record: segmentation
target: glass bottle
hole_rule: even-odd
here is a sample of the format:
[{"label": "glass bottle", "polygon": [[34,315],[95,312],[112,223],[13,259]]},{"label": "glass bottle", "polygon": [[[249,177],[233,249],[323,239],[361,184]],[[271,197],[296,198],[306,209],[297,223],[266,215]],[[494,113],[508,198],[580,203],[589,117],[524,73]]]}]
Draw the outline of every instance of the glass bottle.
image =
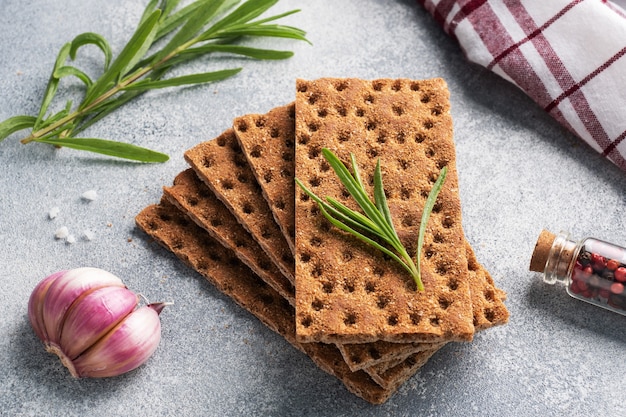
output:
[{"label": "glass bottle", "polygon": [[543,281],[551,285],[557,282],[565,284],[567,293],[574,298],[584,301],[626,316],[626,248],[593,238],[586,238],[579,241],[573,240],[568,233],[564,232],[555,235],[543,229],[539,237],[531,259],[530,270],[543,273]]}]

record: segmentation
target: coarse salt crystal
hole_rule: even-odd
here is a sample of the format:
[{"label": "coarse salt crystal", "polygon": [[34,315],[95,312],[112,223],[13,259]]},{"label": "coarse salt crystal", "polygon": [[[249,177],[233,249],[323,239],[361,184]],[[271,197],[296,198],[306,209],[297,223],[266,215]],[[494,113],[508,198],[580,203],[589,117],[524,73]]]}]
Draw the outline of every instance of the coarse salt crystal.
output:
[{"label": "coarse salt crystal", "polygon": [[55,238],[58,239],[66,239],[69,235],[69,231],[67,227],[63,226],[59,228],[58,228],[55,233]]},{"label": "coarse salt crystal", "polygon": [[76,242],[76,237],[75,239],[74,235],[69,234],[66,238],[66,243],[68,244],[72,244]]},{"label": "coarse salt crystal", "polygon": [[89,201],[93,201],[97,199],[97,192],[94,190],[88,190],[81,195],[81,199],[82,198]]},{"label": "coarse salt crystal", "polygon": [[60,212],[60,208],[55,206],[50,209],[48,214],[49,218],[50,219],[54,219],[57,217]]},{"label": "coarse salt crystal", "polygon": [[83,233],[83,235],[84,239],[88,241],[92,241],[93,240],[95,235],[93,231],[89,230],[85,230]]}]

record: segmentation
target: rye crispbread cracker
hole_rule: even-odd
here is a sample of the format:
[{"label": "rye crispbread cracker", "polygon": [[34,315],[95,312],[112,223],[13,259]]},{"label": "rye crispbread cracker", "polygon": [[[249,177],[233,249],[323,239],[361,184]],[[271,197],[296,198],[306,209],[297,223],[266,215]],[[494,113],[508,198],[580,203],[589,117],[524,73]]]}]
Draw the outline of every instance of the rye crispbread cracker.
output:
[{"label": "rye crispbread cracker", "polygon": [[390,367],[386,367],[384,363],[364,369],[372,378],[376,383],[385,389],[398,389],[398,381],[405,381],[417,372],[441,347],[421,351],[411,354],[408,358],[398,362],[395,366]]},{"label": "rye crispbread cracker", "polygon": [[234,251],[238,258],[293,305],[295,301],[294,286],[280,271],[259,245],[237,221],[229,210],[199,178],[191,168],[177,174],[171,187],[163,187],[164,195],[170,203],[175,205],[201,227],[226,247]]},{"label": "rye crispbread cracker", "polygon": [[343,187],[321,154],[322,147],[330,148],[343,161],[349,161],[349,153],[354,153],[366,185],[370,184],[376,160],[380,157],[384,182],[392,217],[400,237],[410,253],[415,251],[414,240],[404,240],[419,224],[425,200],[443,166],[448,166],[448,174],[430,218],[425,237],[422,275],[425,291],[417,291],[409,275],[391,260],[352,237],[332,227],[320,214],[317,205],[300,190],[296,190],[296,335],[301,342],[359,343],[383,340],[393,342],[425,342],[470,341],[474,333],[466,255],[464,249],[452,127],[446,83],[440,79],[420,81],[396,80],[321,79],[314,81],[297,80],[296,101],[296,177],[320,197],[331,196],[354,208],[354,204],[345,194]]},{"label": "rye crispbread cracker", "polygon": [[295,313],[292,306],[247,267],[229,250],[220,244],[173,205],[163,198],[160,204],[148,206],[136,216],[136,224],[150,236],[203,276],[217,288],[254,315],[272,330],[284,336],[286,340],[298,349],[304,352],[322,369],[340,379],[349,390],[369,402],[376,404],[384,403],[408,376],[402,374],[391,389],[385,389],[373,381],[365,371],[351,372],[336,347],[331,344],[314,343],[302,344],[297,341],[295,335]]},{"label": "rye crispbread cracker", "polygon": [[336,344],[349,367],[353,371],[364,369],[382,364],[386,364],[386,366],[393,366],[398,361],[404,360],[413,354],[421,351],[430,350],[443,346],[446,343],[397,343],[382,341],[365,343]]},{"label": "rye crispbread cracker", "polygon": [[211,141],[204,142],[185,152],[185,158],[198,175],[209,187],[254,238],[282,272],[293,284],[294,280],[294,259],[287,243],[278,226],[274,220],[270,210],[260,191],[259,186],[236,139],[233,129],[229,129]]},{"label": "rye crispbread cracker", "polygon": [[293,102],[288,105],[275,108],[264,114],[251,114],[239,117],[234,120],[233,125],[237,138],[275,218],[283,233],[293,253],[295,253],[295,220],[293,216],[294,208],[294,193],[295,123],[295,107]]}]

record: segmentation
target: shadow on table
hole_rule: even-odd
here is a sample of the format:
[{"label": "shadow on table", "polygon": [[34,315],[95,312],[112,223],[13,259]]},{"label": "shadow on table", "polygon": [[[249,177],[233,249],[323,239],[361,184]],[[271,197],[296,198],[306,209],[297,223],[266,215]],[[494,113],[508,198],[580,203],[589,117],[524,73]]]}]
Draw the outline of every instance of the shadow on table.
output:
[{"label": "shadow on table", "polygon": [[128,373],[117,377],[97,379],[79,379],[72,377],[68,370],[64,368],[59,359],[53,354],[46,352],[43,343],[36,337],[26,317],[20,324],[17,337],[14,344],[15,350],[12,354],[19,366],[16,369],[16,379],[23,382],[24,386],[32,386],[45,385],[48,392],[57,397],[67,400],[67,404],[74,403],[83,395],[96,396],[100,398],[113,398],[122,387],[132,384],[134,379],[133,375],[137,370]]},{"label": "shadow on table", "polygon": [[626,333],[616,329],[622,329],[626,323],[626,317],[573,298],[566,293],[564,287],[557,284],[553,286],[545,284],[540,280],[534,280],[528,290],[528,301],[531,307],[541,311],[544,317],[560,321],[568,326],[574,326],[586,331],[594,333],[605,339],[616,341],[626,345]]}]

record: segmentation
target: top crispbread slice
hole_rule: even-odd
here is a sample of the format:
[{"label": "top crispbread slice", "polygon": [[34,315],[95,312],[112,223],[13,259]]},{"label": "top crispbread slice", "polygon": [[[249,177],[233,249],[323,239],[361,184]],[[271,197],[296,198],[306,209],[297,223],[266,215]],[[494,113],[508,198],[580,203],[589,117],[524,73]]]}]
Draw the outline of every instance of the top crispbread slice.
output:
[{"label": "top crispbread slice", "polygon": [[229,129],[213,140],[202,143],[185,152],[185,158],[197,174],[226,206],[259,244],[286,277],[293,283],[294,279],[294,260],[293,255],[286,241],[272,215],[268,205],[261,193],[258,184],[236,139],[233,129]]},{"label": "top crispbread slice", "polygon": [[317,205],[300,190],[296,190],[296,335],[301,342],[360,343],[382,340],[394,342],[425,342],[470,341],[474,332],[467,263],[464,245],[454,146],[447,87],[442,79],[421,81],[336,79],[329,78],[312,81],[298,80],[296,98],[296,175],[304,184],[321,197],[331,196],[356,209],[321,153],[321,148],[329,148],[344,162],[350,161],[350,152],[355,155],[367,187],[370,183],[376,162],[380,159],[390,211],[401,239],[411,254],[415,252],[415,238],[425,200],[443,166],[448,166],[448,174],[428,224],[422,256],[422,279],[426,290],[418,292],[409,274],[381,253],[331,226],[320,213]]},{"label": "top crispbread slice", "polygon": [[293,252],[295,252],[295,227],[293,214],[294,208],[293,196],[294,192],[295,124],[294,115],[295,109],[293,103],[285,106],[275,108],[264,114],[250,114],[239,117],[234,120],[233,125],[237,138],[275,218]]}]

